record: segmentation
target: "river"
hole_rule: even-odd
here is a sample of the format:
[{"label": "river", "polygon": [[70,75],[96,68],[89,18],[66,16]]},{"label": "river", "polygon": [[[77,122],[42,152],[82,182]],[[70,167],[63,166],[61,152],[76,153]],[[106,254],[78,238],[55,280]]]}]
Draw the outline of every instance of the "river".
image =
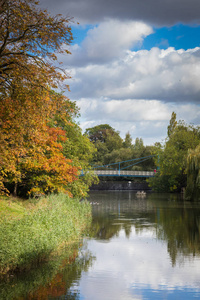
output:
[{"label": "river", "polygon": [[72,252],[71,256],[62,260],[62,264],[57,264],[57,270],[52,264],[19,276],[13,276],[0,284],[0,299],[21,299],[36,300],[56,299],[79,300],[120,300],[179,299],[183,300],[200,299],[200,203],[184,202],[179,195],[161,194],[148,193],[144,196],[138,196],[132,191],[119,191],[102,192],[91,192],[88,199],[91,203],[93,212],[93,223],[88,236],[84,238]]}]

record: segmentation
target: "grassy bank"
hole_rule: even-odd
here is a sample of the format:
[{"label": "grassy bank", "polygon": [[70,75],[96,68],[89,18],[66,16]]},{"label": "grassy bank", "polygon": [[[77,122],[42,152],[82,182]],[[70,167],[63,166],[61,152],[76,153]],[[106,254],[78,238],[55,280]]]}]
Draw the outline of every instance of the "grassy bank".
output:
[{"label": "grassy bank", "polygon": [[0,200],[0,273],[2,274],[12,270],[27,268],[40,262],[47,259],[62,246],[77,240],[83,232],[87,225],[89,225],[91,218],[91,212],[89,204],[68,198],[66,195],[61,194],[59,195],[53,195],[37,200],[28,201],[14,200]]}]

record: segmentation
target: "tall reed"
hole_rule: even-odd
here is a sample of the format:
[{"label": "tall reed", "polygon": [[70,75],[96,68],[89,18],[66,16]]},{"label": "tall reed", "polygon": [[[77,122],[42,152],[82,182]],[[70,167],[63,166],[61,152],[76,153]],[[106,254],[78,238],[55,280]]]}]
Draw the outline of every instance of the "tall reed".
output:
[{"label": "tall reed", "polygon": [[32,212],[28,210],[21,219],[11,219],[3,218],[0,222],[0,273],[2,274],[11,270],[27,268],[33,264],[39,263],[41,261],[45,260],[63,244],[70,243],[78,239],[91,220],[91,212],[90,205],[85,202],[80,202],[70,198],[63,194],[54,195],[41,199],[37,204],[37,208]]}]

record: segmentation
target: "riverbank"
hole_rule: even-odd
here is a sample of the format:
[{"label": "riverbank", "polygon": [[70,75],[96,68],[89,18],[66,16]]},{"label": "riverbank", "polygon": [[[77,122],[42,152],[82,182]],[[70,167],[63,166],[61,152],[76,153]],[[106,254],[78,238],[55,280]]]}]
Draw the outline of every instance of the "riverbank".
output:
[{"label": "riverbank", "polygon": [[89,204],[85,202],[80,202],[70,198],[63,194],[53,195],[36,200],[36,199],[23,201],[11,198],[4,199],[0,198],[0,274],[4,274],[10,271],[27,269],[34,265],[47,260],[61,248],[79,239],[88,225],[90,224],[91,218],[91,209]]}]

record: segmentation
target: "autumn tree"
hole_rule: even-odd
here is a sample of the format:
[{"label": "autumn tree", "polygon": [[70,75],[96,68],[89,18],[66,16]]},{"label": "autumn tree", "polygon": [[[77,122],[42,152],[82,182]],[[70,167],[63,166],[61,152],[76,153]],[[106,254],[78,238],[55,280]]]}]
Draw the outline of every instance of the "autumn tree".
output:
[{"label": "autumn tree", "polygon": [[[58,94],[53,91],[56,87],[65,90],[64,81],[68,77],[58,61],[57,56],[64,53],[69,54],[68,47],[72,40],[72,36],[70,24],[71,19],[60,15],[52,16],[45,11],[40,9],[37,2],[32,0],[0,0],[0,101],[1,105],[0,116],[0,191],[14,192],[15,196],[23,192],[32,195],[63,191],[72,196],[74,190],[72,183],[80,181],[78,176],[92,151],[88,140],[84,137],[73,119],[74,114],[78,110],[75,106],[62,92]],[[88,156],[78,153],[81,147],[76,147],[76,141],[88,150]],[[75,128],[74,134],[78,137],[77,141],[71,134],[70,128]],[[71,147],[71,152],[67,151],[67,146]],[[86,189],[84,185],[83,196]]]},{"label": "autumn tree", "polygon": [[[7,188],[11,187],[15,195],[17,194],[17,189],[25,190],[30,195],[37,193],[44,193],[65,191],[65,187],[70,182],[74,181],[77,177],[79,167],[73,163],[73,161],[65,157],[62,152],[62,142],[67,139],[66,132],[54,122],[54,126],[49,122],[60,108],[65,108],[65,113],[59,117],[67,121],[67,114],[70,114],[69,102],[61,97],[57,96],[57,101],[52,101],[47,92],[32,101],[32,92],[28,88],[23,96],[17,89],[15,96],[4,99],[2,108],[0,112],[0,120],[1,124],[0,137],[0,156],[1,162],[0,171],[2,178],[2,187]],[[43,99],[43,106],[40,105],[40,97]]]},{"label": "autumn tree", "polygon": [[31,0],[0,0],[0,95],[9,96],[11,90],[17,86],[31,84],[32,88],[39,86],[46,89],[56,87],[66,78],[66,74],[62,70],[55,66],[55,62],[58,54],[69,52],[66,47],[72,42],[72,36],[70,24],[70,18],[66,18],[59,15],[55,16],[51,16],[45,11],[39,9],[38,2]]}]

